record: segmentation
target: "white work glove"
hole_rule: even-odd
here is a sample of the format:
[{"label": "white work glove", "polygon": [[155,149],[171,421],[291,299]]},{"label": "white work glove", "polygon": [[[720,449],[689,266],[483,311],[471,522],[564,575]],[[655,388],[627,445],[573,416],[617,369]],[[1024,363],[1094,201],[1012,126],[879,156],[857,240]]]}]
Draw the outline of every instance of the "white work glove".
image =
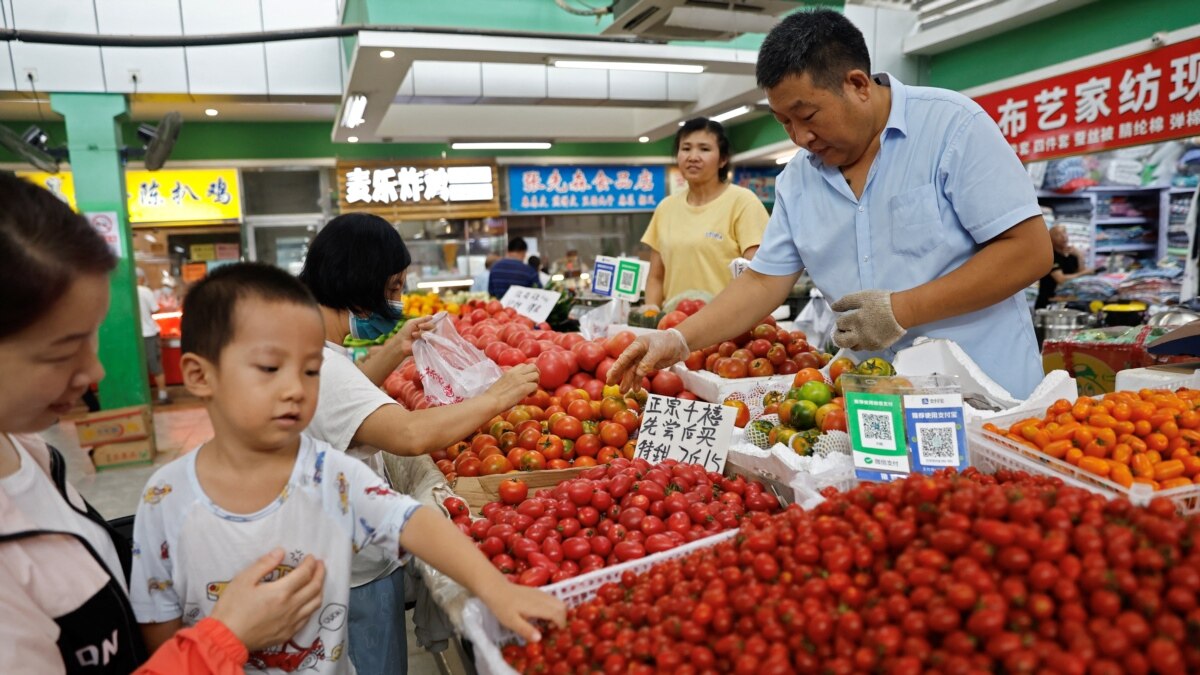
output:
[{"label": "white work glove", "polygon": [[667,330],[640,336],[627,347],[610,369],[607,376],[607,384],[620,384],[621,392],[627,392],[640,386],[641,378],[655,370],[660,370],[687,359],[690,353],[686,338],[676,329],[672,328]]},{"label": "white work glove", "polygon": [[833,340],[838,347],[859,351],[876,351],[888,348],[902,337],[907,331],[896,321],[891,301],[892,291],[871,289],[845,295],[831,305],[831,309],[840,314],[836,321],[836,329]]}]

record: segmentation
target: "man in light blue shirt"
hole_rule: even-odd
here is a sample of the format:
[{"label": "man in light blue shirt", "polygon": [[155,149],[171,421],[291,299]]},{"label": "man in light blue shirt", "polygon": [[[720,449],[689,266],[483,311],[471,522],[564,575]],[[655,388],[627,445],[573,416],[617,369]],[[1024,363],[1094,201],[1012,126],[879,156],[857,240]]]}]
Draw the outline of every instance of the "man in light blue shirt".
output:
[{"label": "man in light blue shirt", "polygon": [[679,326],[677,333],[637,340],[611,370],[610,379],[633,382],[637,374],[686,357],[690,350],[741,334],[783,301],[804,268],[839,314],[834,341],[861,356],[890,356],[922,335],[955,340],[990,377],[1019,399],[1027,397],[1041,379],[1040,357],[1022,290],[1047,273],[1052,263],[1051,244],[1029,177],[992,120],[972,100],[949,90],[906,86],[886,74],[872,75],[863,35],[843,15],[826,9],[787,16],[767,37],[760,50],[756,73],[773,113],[801,149],[776,181],[776,206],[752,266],[705,309]]}]

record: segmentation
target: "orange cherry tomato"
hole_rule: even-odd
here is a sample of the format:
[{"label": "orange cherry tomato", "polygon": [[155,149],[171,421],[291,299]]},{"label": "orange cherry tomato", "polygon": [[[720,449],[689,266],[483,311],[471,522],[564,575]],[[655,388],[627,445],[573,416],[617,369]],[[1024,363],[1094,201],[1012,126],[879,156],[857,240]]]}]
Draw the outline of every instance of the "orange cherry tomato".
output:
[{"label": "orange cherry tomato", "polygon": [[1078,466],[1081,469],[1102,477],[1107,477],[1110,472],[1110,466],[1105,460],[1095,457],[1086,456],[1079,459]]}]

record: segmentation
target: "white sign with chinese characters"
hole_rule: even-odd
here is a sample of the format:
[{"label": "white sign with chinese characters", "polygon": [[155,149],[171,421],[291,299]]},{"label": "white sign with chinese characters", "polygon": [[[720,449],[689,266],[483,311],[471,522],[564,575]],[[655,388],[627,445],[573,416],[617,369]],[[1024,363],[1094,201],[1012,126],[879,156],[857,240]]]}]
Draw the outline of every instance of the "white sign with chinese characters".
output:
[{"label": "white sign with chinese characters", "polygon": [[636,446],[636,456],[656,464],[666,459],[701,465],[708,471],[722,472],[725,466],[737,411],[724,405],[655,395],[650,395],[646,404]]},{"label": "white sign with chinese characters", "polygon": [[544,322],[547,318],[560,298],[561,292],[515,286],[511,286],[500,301],[502,305],[513,309],[518,313],[530,319],[536,323]]},{"label": "white sign with chinese characters", "polygon": [[122,237],[118,223],[118,213],[106,212],[84,213],[85,217],[96,232],[100,234],[116,257],[120,259],[123,255]]},{"label": "white sign with chinese characters", "polygon": [[410,166],[369,169],[356,167],[345,173],[345,202],[383,205],[399,203],[419,204],[440,202],[445,203],[488,201],[494,199],[493,172],[491,166],[455,166],[420,169]]}]

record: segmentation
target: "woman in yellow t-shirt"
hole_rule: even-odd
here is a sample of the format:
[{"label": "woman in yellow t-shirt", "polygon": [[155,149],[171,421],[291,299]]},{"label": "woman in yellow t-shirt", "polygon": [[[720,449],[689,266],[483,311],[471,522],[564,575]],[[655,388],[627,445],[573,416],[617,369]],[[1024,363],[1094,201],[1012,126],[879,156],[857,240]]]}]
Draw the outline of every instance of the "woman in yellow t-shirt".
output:
[{"label": "woman in yellow t-shirt", "polygon": [[716,295],[733,279],[728,265],[739,256],[750,259],[760,244],[769,215],[755,194],[747,189],[727,183],[730,159],[729,142],[720,123],[704,118],[696,118],[686,122],[677,132],[674,143],[677,165],[688,183],[688,191],[667,197],[659,204],[641,241],[652,249],[650,270],[646,291],[646,305],[656,307],[686,291],[697,290]]}]

